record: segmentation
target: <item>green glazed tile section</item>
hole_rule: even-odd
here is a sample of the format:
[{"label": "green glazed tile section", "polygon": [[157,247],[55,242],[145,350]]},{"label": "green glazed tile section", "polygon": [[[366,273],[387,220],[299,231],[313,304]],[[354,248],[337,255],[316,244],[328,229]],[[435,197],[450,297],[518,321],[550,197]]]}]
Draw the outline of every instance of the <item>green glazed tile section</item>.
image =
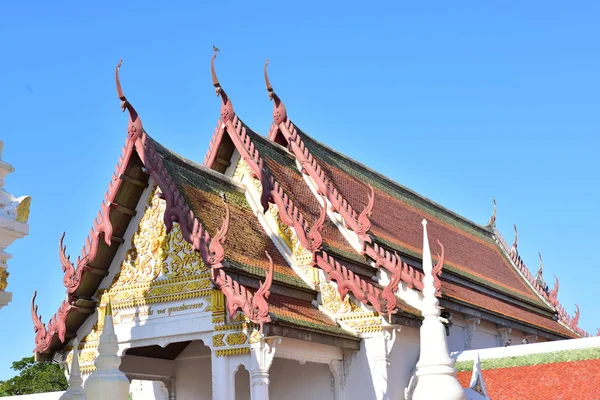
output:
[{"label": "green glazed tile section", "polygon": [[[600,358],[600,348],[596,348],[568,350],[546,353],[540,353],[511,357],[488,359],[481,360],[481,366],[482,370],[486,370],[502,368],[518,367],[577,361],[591,360]],[[460,361],[455,364],[455,367],[458,372],[467,371],[472,371],[473,365],[473,361]]]}]

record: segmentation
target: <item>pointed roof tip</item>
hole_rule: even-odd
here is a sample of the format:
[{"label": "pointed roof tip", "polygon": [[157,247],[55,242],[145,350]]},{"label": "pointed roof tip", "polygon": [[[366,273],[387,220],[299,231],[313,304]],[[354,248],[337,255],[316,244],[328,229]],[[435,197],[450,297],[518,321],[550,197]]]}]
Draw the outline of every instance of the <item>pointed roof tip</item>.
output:
[{"label": "pointed roof tip", "polygon": [[269,59],[267,57],[266,60],[264,67],[264,77],[267,91],[269,92],[269,97],[272,101],[273,89],[268,76],[268,70],[267,68],[269,63]]},{"label": "pointed roof tip", "polygon": [[130,119],[128,129],[129,138],[134,140],[142,134],[143,130],[142,122],[137,112],[130,102],[127,99],[123,92],[120,80],[120,69],[123,63],[123,59],[120,60],[116,67],[115,72],[115,79],[117,94],[121,102],[120,106],[121,106],[122,111],[128,110]]},{"label": "pointed roof tip", "polygon": [[128,101],[127,100],[123,92],[122,87],[120,81],[120,69],[123,63],[123,59],[121,58],[116,67],[115,72],[115,80],[116,84],[117,94],[119,98],[123,103],[121,105],[123,113],[124,112],[126,108],[124,102]]},{"label": "pointed roof tip", "polygon": [[227,95],[225,91],[222,87],[218,79],[215,68],[214,62],[220,49],[213,45],[213,55],[211,59],[211,71],[212,83],[215,88],[215,90],[217,97],[221,97],[222,102],[221,111],[221,120],[225,123],[233,120],[234,116],[234,112],[232,104]]},{"label": "pointed roof tip", "polygon": [[[213,45],[213,55],[211,59],[211,74],[213,86],[216,88],[220,88],[220,83],[219,83],[214,64],[214,60],[216,59],[218,51],[220,53],[220,49]],[[217,97],[220,93],[219,89],[217,90]]]},{"label": "pointed roof tip", "polygon": [[427,224],[427,220],[425,219],[422,220],[422,224],[425,228]]},{"label": "pointed roof tip", "polygon": [[274,106],[273,117],[275,124],[278,125],[286,120],[287,120],[287,111],[284,104],[276,93],[275,93],[268,76],[268,71],[267,67],[269,63],[269,59],[267,57],[264,67],[264,76],[266,87],[268,94],[270,100],[274,102]]}]

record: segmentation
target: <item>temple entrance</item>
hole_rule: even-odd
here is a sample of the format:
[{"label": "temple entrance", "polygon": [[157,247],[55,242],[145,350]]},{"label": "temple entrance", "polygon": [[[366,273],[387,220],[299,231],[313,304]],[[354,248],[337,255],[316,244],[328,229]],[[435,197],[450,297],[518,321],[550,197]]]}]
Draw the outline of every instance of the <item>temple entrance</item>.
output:
[{"label": "temple entrance", "polygon": [[164,347],[157,345],[152,345],[127,349],[122,359],[120,369],[127,375],[131,382],[132,400],[172,400],[176,399],[185,400],[212,400],[211,353],[209,348],[200,340],[170,343]]},{"label": "temple entrance", "polygon": [[250,375],[248,370],[242,365],[240,365],[239,368],[235,374],[235,400],[250,400]]}]

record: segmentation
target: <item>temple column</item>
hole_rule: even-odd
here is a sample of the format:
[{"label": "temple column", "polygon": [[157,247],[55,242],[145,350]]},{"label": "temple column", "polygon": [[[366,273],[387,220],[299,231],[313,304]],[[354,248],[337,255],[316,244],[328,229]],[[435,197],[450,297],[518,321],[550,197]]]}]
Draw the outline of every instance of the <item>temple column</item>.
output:
[{"label": "temple column", "polygon": [[474,334],[476,331],[476,325],[480,325],[480,319],[478,318],[466,318],[465,321],[467,325],[464,329],[465,329],[465,350],[469,350],[472,349],[472,342]]},{"label": "temple column", "polygon": [[251,391],[251,400],[269,400],[269,386],[270,382],[269,377],[269,370],[275,354],[276,346],[281,340],[281,338],[270,338],[268,339],[260,339],[258,343],[253,344],[251,348],[251,367],[250,371]]},{"label": "temple column", "polygon": [[346,400],[346,382],[345,378],[346,374],[344,366],[344,362],[340,360],[334,360],[329,363],[329,367],[332,375],[333,381],[332,380],[334,395],[334,400]]},{"label": "temple column", "polygon": [[230,361],[229,357],[225,356],[217,356],[214,350],[211,355],[212,379],[212,400],[235,400],[235,368]]}]

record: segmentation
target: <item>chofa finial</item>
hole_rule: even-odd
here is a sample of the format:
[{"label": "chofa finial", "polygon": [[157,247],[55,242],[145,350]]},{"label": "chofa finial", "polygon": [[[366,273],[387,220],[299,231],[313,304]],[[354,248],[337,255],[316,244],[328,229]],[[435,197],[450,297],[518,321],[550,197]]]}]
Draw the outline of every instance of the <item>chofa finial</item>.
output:
[{"label": "chofa finial", "polygon": [[121,101],[121,106],[123,113],[126,109],[129,111],[130,119],[128,127],[128,133],[130,138],[134,139],[141,135],[143,131],[141,120],[138,114],[135,109],[127,99],[123,92],[120,81],[120,77],[119,75],[120,69],[123,63],[121,58],[115,70],[115,76],[117,92],[118,96]]},{"label": "chofa finial", "polygon": [[267,67],[269,63],[268,57],[265,62],[264,71],[264,75],[266,87],[270,100],[274,101],[274,109],[273,113],[274,123],[278,125],[286,120],[287,120],[287,112],[285,107],[283,103],[274,91],[269,79]]},{"label": "chofa finial", "polygon": [[233,107],[227,95],[220,84],[216,74],[214,62],[220,49],[213,45],[213,55],[211,61],[211,73],[213,86],[215,87],[216,95],[221,97],[222,101],[221,112],[221,118],[224,123],[232,120],[234,114]]},{"label": "chofa finial", "polygon": [[494,228],[496,223],[497,211],[497,206],[495,197],[493,197],[493,213],[488,222],[488,226],[489,226],[492,228]]}]

